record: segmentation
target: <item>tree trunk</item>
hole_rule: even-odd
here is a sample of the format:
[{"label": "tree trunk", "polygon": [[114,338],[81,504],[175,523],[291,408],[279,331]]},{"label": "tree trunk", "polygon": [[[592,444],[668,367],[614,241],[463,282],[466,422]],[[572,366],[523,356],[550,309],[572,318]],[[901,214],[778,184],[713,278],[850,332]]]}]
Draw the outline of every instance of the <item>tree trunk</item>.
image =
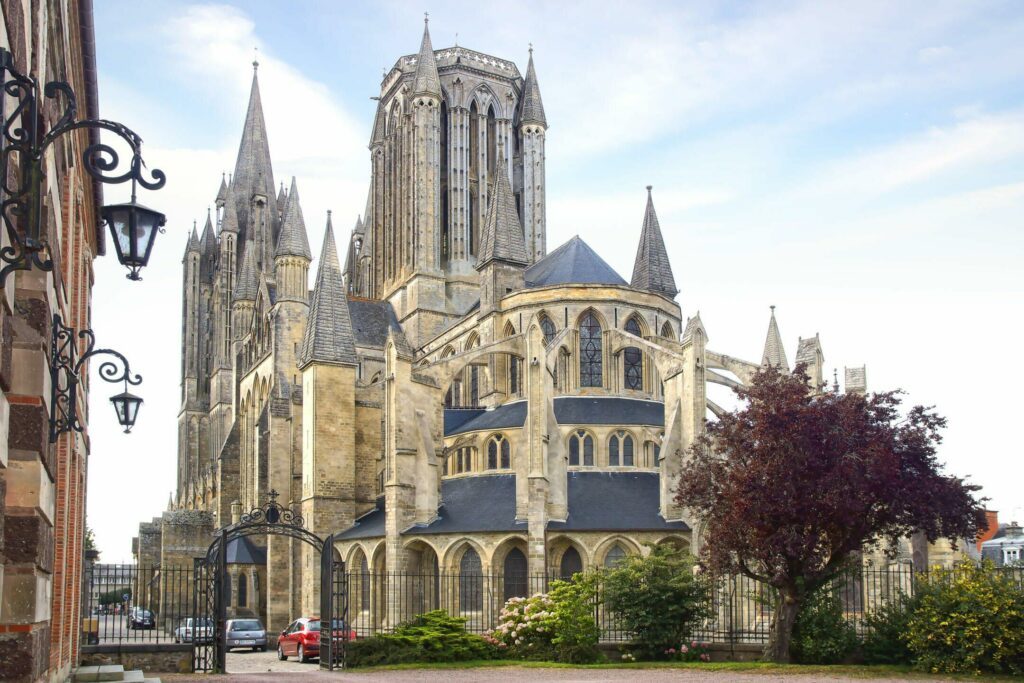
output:
[{"label": "tree trunk", "polygon": [[790,663],[790,644],[793,630],[800,606],[800,601],[795,591],[780,589],[775,611],[772,621],[769,642],[765,652],[766,659],[777,663]]}]

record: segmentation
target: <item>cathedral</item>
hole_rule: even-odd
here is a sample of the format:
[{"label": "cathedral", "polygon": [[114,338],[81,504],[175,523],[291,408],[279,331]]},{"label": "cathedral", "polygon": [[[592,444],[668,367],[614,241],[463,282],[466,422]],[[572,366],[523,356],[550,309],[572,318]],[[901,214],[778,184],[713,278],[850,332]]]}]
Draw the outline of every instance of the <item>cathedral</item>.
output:
[{"label": "cathedral", "polygon": [[[559,576],[610,564],[659,542],[697,548],[701,529],[674,500],[675,480],[689,446],[721,408],[708,398],[707,384],[741,387],[764,364],[790,368],[773,311],[762,358],[752,362],[713,350],[698,313],[684,314],[650,187],[638,197],[636,226],[622,226],[623,248],[636,250],[629,279],[616,272],[579,236],[547,249],[545,147],[548,125],[531,50],[524,75],[514,62],[457,46],[435,51],[426,26],[418,52],[400,58],[383,78],[368,147],[372,169],[365,208],[349,234],[336,235],[330,213],[316,259],[309,245],[297,180],[277,186],[255,72],[234,173],[223,179],[201,235],[193,228],[183,259],[182,383],[176,492],[163,515],[142,525],[135,549],[140,564],[191,565],[191,557],[204,554],[215,532],[275,495],[321,537],[333,534],[338,555],[356,575]],[[290,537],[242,538],[228,552],[234,611],[263,617],[270,629],[281,629],[297,616],[317,613],[319,557],[310,546]],[[817,335],[799,339],[795,361],[805,365],[815,392],[824,390],[822,349]],[[403,614],[401,591],[353,589],[350,610],[357,616],[378,599],[388,602],[389,615]],[[847,372],[847,390],[865,390],[863,369]],[[501,599],[526,588],[507,580]]]}]

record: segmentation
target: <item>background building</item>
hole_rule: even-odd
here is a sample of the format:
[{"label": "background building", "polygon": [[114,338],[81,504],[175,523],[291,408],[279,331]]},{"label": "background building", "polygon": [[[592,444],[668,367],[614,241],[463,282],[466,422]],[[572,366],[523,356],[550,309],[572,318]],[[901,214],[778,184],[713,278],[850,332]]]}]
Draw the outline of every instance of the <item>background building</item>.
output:
[{"label": "background building", "polygon": [[[81,130],[59,137],[45,152],[43,190],[44,224],[55,268],[49,273],[37,269],[10,273],[0,289],[0,484],[0,679],[7,681],[65,680],[78,661],[86,488],[89,439],[87,412],[81,410],[82,433],[66,432],[53,444],[49,443],[50,380],[48,366],[52,314],[59,313],[65,324],[81,329],[89,328],[93,257],[105,253],[104,230],[100,222],[101,188],[78,162],[91,140],[89,131]],[[0,45],[13,53],[14,68],[45,83],[52,80],[68,81],[78,97],[78,117],[99,118],[91,0],[70,0],[60,3],[4,2]],[[41,128],[46,132],[64,113],[61,101],[43,97],[39,92]],[[88,382],[80,384],[79,406],[87,406]],[[6,230],[0,230],[3,248],[9,245]]]}]

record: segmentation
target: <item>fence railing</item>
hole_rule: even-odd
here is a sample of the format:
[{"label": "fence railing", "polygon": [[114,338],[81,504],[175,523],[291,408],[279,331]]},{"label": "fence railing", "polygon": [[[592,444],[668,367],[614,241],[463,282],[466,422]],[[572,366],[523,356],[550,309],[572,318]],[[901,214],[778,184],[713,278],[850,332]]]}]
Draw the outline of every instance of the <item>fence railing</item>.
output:
[{"label": "fence railing", "polygon": [[[381,572],[354,571],[347,572],[348,623],[360,638],[393,631],[397,625],[429,610],[444,609],[451,615],[465,618],[468,631],[482,634],[498,625],[503,604],[511,597],[524,597],[547,591],[557,576],[550,575]],[[176,642],[175,629],[192,616],[194,583],[193,568],[138,567],[134,565],[96,565],[86,571],[83,605],[83,644],[101,644],[117,642]],[[745,576],[712,577],[700,577],[708,617],[693,625],[692,637],[705,642],[728,644],[762,644],[768,641],[774,606],[774,590]],[[904,595],[911,596],[925,573],[902,563],[888,567],[855,568],[836,578],[830,586],[849,622],[862,634],[867,630],[865,617]],[[604,582],[599,577],[595,616],[604,642],[629,642],[631,634],[603,602]],[[992,569],[1009,577],[1016,589],[1024,591],[1024,567]],[[266,595],[258,595],[248,603],[260,605],[257,616],[265,617]],[[314,580],[304,585],[319,586]],[[295,613],[288,617],[308,616]]]}]

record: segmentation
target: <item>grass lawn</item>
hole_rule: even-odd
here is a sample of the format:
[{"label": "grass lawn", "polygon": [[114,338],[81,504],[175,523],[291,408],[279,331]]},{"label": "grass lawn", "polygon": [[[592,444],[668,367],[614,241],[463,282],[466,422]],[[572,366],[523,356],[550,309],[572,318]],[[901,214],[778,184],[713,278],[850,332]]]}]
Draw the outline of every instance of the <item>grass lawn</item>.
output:
[{"label": "grass lawn", "polygon": [[904,666],[860,665],[802,665],[796,664],[784,665],[762,662],[714,662],[710,663],[656,662],[610,662],[595,664],[569,664],[550,662],[536,662],[516,660],[480,660],[474,661],[443,663],[401,664],[349,669],[354,673],[382,671],[425,669],[463,669],[509,667],[530,668],[607,669],[695,669],[708,671],[737,672],[756,674],[818,675],[839,676],[868,679],[877,678],[930,679],[942,678],[952,680],[997,681],[1018,681],[1022,679],[1005,676],[984,675],[980,676],[929,674]]}]

